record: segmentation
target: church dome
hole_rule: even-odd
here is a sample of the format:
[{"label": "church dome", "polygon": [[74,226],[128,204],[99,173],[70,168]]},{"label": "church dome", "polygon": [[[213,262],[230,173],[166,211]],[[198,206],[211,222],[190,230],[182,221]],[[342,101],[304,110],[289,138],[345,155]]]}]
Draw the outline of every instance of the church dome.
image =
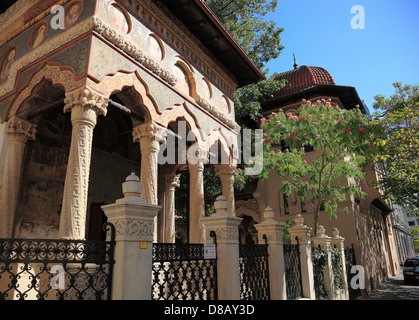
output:
[{"label": "church dome", "polygon": [[279,91],[277,95],[281,96],[290,94],[294,93],[313,87],[317,85],[336,85],[336,84],[329,72],[323,68],[319,67],[305,66],[301,66],[292,70],[276,75],[275,79],[280,80],[284,79],[288,81],[285,86]]}]

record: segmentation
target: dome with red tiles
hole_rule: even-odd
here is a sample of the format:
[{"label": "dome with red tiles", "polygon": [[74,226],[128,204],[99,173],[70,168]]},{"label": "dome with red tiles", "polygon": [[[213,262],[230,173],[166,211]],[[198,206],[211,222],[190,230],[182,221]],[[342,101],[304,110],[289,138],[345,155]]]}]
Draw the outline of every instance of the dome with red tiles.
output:
[{"label": "dome with red tiles", "polygon": [[284,79],[288,81],[285,86],[277,94],[281,96],[293,93],[319,85],[336,85],[336,84],[329,72],[323,68],[320,67],[302,66],[292,70],[279,74],[275,77],[278,81]]}]

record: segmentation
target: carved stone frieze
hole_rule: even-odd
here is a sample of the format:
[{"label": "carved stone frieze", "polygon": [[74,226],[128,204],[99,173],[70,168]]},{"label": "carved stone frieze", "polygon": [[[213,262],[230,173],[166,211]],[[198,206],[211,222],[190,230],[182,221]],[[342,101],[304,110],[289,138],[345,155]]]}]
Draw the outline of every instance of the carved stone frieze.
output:
[{"label": "carved stone frieze", "polygon": [[199,105],[222,121],[226,124],[231,128],[237,131],[241,131],[241,128],[234,120],[230,118],[219,110],[218,108],[211,104],[205,99],[199,96],[198,95],[198,99],[196,101]]},{"label": "carved stone frieze", "polygon": [[154,231],[154,223],[153,219],[134,219],[130,218],[126,219],[121,219],[112,221],[115,227],[116,235],[116,240],[137,241],[153,241]]},{"label": "carved stone frieze", "polygon": [[147,68],[164,80],[173,86],[177,83],[177,79],[174,74],[165,68],[151,57],[147,54],[143,52],[140,48],[127,39],[113,28],[107,24],[97,17],[93,17],[93,26],[94,30],[113,43],[125,52],[142,64]]},{"label": "carved stone frieze", "polygon": [[239,235],[239,231],[237,226],[232,226],[230,227],[211,228],[211,230],[207,229],[206,232],[206,239],[210,239],[209,233],[210,231],[214,231],[216,235],[217,240],[229,240],[238,241]]}]

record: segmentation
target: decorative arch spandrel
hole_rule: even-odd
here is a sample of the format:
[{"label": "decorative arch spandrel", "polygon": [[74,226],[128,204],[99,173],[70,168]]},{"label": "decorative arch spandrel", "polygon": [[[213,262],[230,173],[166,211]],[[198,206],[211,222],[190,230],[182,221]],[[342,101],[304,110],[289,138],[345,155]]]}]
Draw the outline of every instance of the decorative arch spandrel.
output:
[{"label": "decorative arch spandrel", "polygon": [[157,122],[162,113],[156,101],[150,92],[149,86],[147,84],[142,78],[137,71],[129,73],[125,72],[118,72],[114,74],[108,75],[102,78],[102,80],[98,83],[92,80],[87,80],[87,84],[93,89],[103,95],[109,97],[113,94],[121,91],[127,87],[131,87],[141,96],[142,102],[148,112],[151,119],[149,119]]},{"label": "decorative arch spandrel", "polygon": [[33,89],[45,79],[50,80],[53,86],[62,86],[66,92],[74,90],[86,84],[86,78],[77,78],[72,67],[61,66],[58,62],[44,62],[41,67],[34,71],[28,80],[26,85],[21,88],[16,94],[14,99],[11,102],[5,114],[4,120],[2,118],[2,123],[6,121],[11,117],[17,114],[20,107],[24,101],[32,95]]}]

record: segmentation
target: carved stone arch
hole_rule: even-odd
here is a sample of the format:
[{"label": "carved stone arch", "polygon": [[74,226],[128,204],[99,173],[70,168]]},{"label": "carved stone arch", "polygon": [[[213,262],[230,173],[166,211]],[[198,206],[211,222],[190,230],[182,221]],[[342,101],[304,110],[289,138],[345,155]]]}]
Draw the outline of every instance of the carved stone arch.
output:
[{"label": "carved stone arch", "polygon": [[196,141],[201,145],[205,142],[205,135],[201,127],[197,118],[191,110],[190,110],[185,102],[181,103],[176,103],[171,106],[165,108],[163,112],[160,116],[156,122],[163,126],[167,128],[169,123],[175,120],[180,118],[187,122],[190,127],[190,131],[194,133],[197,139]]},{"label": "carved stone arch", "polygon": [[71,91],[77,89],[85,84],[85,78],[77,79],[72,68],[63,66],[56,62],[44,62],[41,67],[34,71],[28,79],[23,87],[19,90],[10,104],[8,109],[2,122],[4,122],[19,112],[19,109],[26,100],[31,97],[36,87],[42,82],[46,80],[50,81],[52,87],[62,87],[65,92]]},{"label": "carved stone arch", "polygon": [[250,209],[245,209],[239,210],[244,207],[240,207],[238,211],[237,210],[235,215],[243,219],[238,227],[239,231],[240,243],[245,244],[253,244],[258,243],[258,233],[255,225],[260,223],[260,216],[255,215],[255,213]]},{"label": "carved stone arch", "polygon": [[[126,105],[123,105],[136,113],[139,112],[144,115],[146,119],[158,122],[159,118],[162,114],[156,101],[151,93],[148,85],[141,77],[137,71],[132,72],[119,72],[103,77],[99,83],[89,80],[88,81],[88,86],[106,97],[110,97],[113,95],[117,95],[120,100],[125,100]],[[134,99],[139,99],[141,103],[139,103]],[[128,94],[124,99],[124,93]]]},{"label": "carved stone arch", "polygon": [[[232,146],[228,139],[221,129],[222,128],[214,129],[207,135],[206,141],[208,150],[210,153],[210,159],[212,158],[213,161],[216,160],[216,163],[212,162],[210,163],[225,164],[234,164],[235,160]],[[217,156],[217,159],[213,158]]]},{"label": "carved stone arch", "polygon": [[236,216],[240,217],[249,216],[257,223],[261,223],[261,215],[259,211],[255,208],[249,207],[251,206],[241,205],[236,210]]}]

